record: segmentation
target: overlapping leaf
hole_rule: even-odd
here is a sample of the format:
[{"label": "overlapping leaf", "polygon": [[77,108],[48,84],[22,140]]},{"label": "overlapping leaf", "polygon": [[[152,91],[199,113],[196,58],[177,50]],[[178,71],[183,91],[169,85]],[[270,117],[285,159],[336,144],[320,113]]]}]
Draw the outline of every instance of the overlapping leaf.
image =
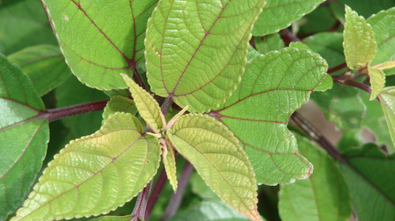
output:
[{"label": "overlapping leaf", "polygon": [[296,140],[292,134],[287,128],[288,119],[292,113],[307,101],[312,91],[320,85],[326,76],[327,64],[320,56],[305,50],[300,50],[292,48],[288,48],[275,52],[271,52],[263,56],[259,56],[248,63],[246,67],[246,73],[237,89],[227,101],[224,106],[209,114],[216,118],[226,125],[236,136],[244,147],[254,168],[258,182],[270,185],[289,183],[297,179],[304,179],[312,173],[312,165],[302,156],[297,153],[297,145]]},{"label": "overlapping leaf", "polygon": [[[389,27],[393,27],[395,23],[395,8],[392,8],[385,11],[380,12],[367,19],[367,21],[372,27],[372,29],[375,35],[375,39],[377,43],[377,54],[373,61],[372,60],[372,65],[394,60],[395,58],[395,30]],[[395,74],[395,69],[385,71],[386,75]],[[393,2],[392,5],[393,7]]]},{"label": "overlapping leaf", "polygon": [[154,132],[158,132],[163,129],[166,122],[160,108],[158,103],[148,92],[143,89],[127,76],[126,75],[122,75],[123,78],[129,88],[129,89],[132,94],[135,103],[139,113],[146,122]]},{"label": "overlapping leaf", "polygon": [[103,120],[105,120],[109,118],[109,116],[117,112],[120,112],[129,113],[133,115],[134,115],[137,113],[137,109],[133,101],[133,100],[130,99],[126,97],[120,96],[115,96],[111,98],[104,109],[103,114]]},{"label": "overlapping leaf", "polygon": [[293,22],[298,20],[306,14],[314,10],[320,3],[324,2],[324,0],[269,0],[262,13],[259,17],[254,26],[252,33],[255,36],[263,36],[269,34],[274,33],[289,26]]},{"label": "overlapping leaf", "polygon": [[395,146],[395,87],[388,87],[383,89],[383,90],[379,95],[379,96],[384,114],[387,124],[389,132],[390,133],[393,145]]},{"label": "overlapping leaf", "polygon": [[348,164],[341,163],[340,168],[349,187],[352,202],[359,221],[368,221],[375,220],[390,221],[395,220],[395,192],[393,191],[395,187],[395,159],[394,155],[390,156],[385,156],[374,144],[368,144],[361,149],[351,151],[345,154]]},{"label": "overlapping leaf", "polygon": [[162,150],[163,162],[167,176],[168,179],[173,189],[173,191],[176,191],[177,189],[178,183],[176,173],[177,168],[176,165],[175,155],[174,151],[171,146],[164,144],[166,145],[162,146]]},{"label": "overlapping leaf", "polygon": [[375,41],[375,37],[371,27],[362,16],[358,16],[357,12],[353,11],[350,7],[346,6],[346,19],[344,33],[344,52],[346,59],[347,64],[350,69],[354,70],[366,66],[375,58],[377,45]]},{"label": "overlapping leaf", "polygon": [[291,185],[283,185],[279,194],[279,209],[280,215],[283,221],[298,220],[342,221],[346,221],[350,218],[352,211],[350,201],[350,197],[347,185],[333,159],[329,157],[326,153],[317,149],[318,147],[301,136],[297,136],[299,150],[314,166],[314,173],[308,179],[297,181]]},{"label": "overlapping leaf", "polygon": [[246,60],[247,50],[253,24],[265,4],[265,0],[235,0],[213,1],[179,0],[161,0],[149,21],[146,42],[146,54],[148,79],[153,91],[157,94],[164,97],[172,97],[176,103],[182,107],[189,105],[189,111],[203,112],[219,106],[232,93],[240,80]]},{"label": "overlapping leaf", "polygon": [[271,51],[278,50],[279,50],[285,47],[284,42],[281,38],[281,36],[277,33],[275,34],[268,35],[264,37],[255,37],[254,40],[257,50],[262,54],[265,54]]},{"label": "overlapping leaf", "polygon": [[182,117],[178,120],[174,127],[169,130],[168,135],[176,150],[188,160],[195,167],[197,171],[211,189],[226,203],[240,212],[244,214],[252,220],[261,220],[257,208],[257,188],[253,170],[247,156],[237,140],[230,131],[219,122],[209,116],[189,114]]},{"label": "overlapping leaf", "polygon": [[28,75],[36,89],[38,93],[42,96],[54,89],[66,80],[71,74],[71,73],[58,47],[49,45],[41,45],[27,48],[21,51],[15,53],[7,57],[12,63],[16,63],[21,67],[22,71]]},{"label": "overlapping leaf", "polygon": [[156,173],[160,159],[160,148],[157,139],[148,135],[143,135],[143,129],[137,118],[129,114],[121,113],[116,113],[106,120],[102,128],[94,134],[71,142],[53,160],[46,169],[21,209],[17,210],[17,215],[11,220],[40,220],[69,219],[75,217],[97,215],[111,211],[129,201],[143,189]]},{"label": "overlapping leaf", "polygon": [[119,73],[125,73],[131,76],[136,65],[142,60],[143,56],[145,34],[147,21],[156,5],[158,0],[132,1],[128,0],[112,1],[108,0],[102,1],[81,1],[59,0],[42,0],[44,5],[58,39],[60,46],[68,64],[73,72],[79,79],[83,83],[91,87],[108,90],[127,87]]},{"label": "overlapping leaf", "polygon": [[385,73],[381,70],[377,68],[369,67],[368,70],[371,87],[372,92],[371,93],[370,100],[374,100],[384,87],[385,85]]},{"label": "overlapping leaf", "polygon": [[12,65],[4,56],[0,54],[0,206],[0,220],[5,220],[9,214],[14,212],[20,206],[27,195],[42,165],[46,152],[47,144],[49,140],[49,128],[48,121],[43,113],[46,109],[40,97],[34,88],[28,77],[16,66]]}]

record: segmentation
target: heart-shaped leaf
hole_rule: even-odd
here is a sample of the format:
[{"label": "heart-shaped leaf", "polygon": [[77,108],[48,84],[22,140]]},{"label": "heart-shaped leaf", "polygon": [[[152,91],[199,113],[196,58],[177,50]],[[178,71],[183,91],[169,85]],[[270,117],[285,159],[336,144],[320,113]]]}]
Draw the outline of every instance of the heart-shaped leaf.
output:
[{"label": "heart-shaped leaf", "polygon": [[288,120],[291,114],[303,104],[307,102],[310,95],[324,80],[326,76],[327,64],[319,55],[306,50],[300,50],[292,48],[288,48],[275,52],[270,52],[264,56],[260,56],[247,63],[246,72],[241,83],[233,94],[227,101],[224,106],[209,114],[216,118],[226,125],[236,136],[244,147],[254,168],[258,182],[270,185],[289,183],[297,179],[303,179],[310,175],[313,169],[311,164],[302,156],[297,153],[297,141],[287,127]]},{"label": "heart-shaped leaf", "polygon": [[317,149],[318,147],[301,136],[296,136],[298,141],[298,149],[314,166],[314,172],[307,180],[299,180],[291,185],[282,185],[279,195],[279,212],[283,221],[298,220],[342,221],[346,221],[350,218],[352,211],[350,201],[350,197],[347,185],[333,159],[329,157],[326,153]]},{"label": "heart-shaped leaf", "polygon": [[120,96],[115,96],[111,98],[104,109],[103,114],[103,123],[107,118],[108,120],[109,116],[117,112],[120,112],[129,113],[133,115],[135,115],[137,113],[137,109],[133,101],[133,100],[130,99],[126,97]]},{"label": "heart-shaped leaf", "polygon": [[235,89],[240,80],[246,60],[247,50],[253,24],[265,4],[265,0],[235,0],[213,1],[179,0],[161,0],[153,14],[148,24],[146,43],[146,55],[148,80],[154,92],[160,96],[173,98],[176,103],[182,107],[189,105],[189,111],[205,112],[217,106],[225,101]]},{"label": "heart-shaped leaf", "polygon": [[345,8],[346,12],[346,20],[344,30],[344,41],[343,46],[347,64],[350,69],[354,70],[366,66],[375,58],[377,45],[375,41],[375,37],[371,27],[362,16],[358,16],[357,12],[353,11],[350,7],[346,6]]},{"label": "heart-shaped leaf", "polygon": [[125,73],[131,76],[136,68],[136,64],[143,59],[144,42],[147,21],[157,3],[158,0],[151,0],[137,1],[123,0],[114,2],[110,0],[96,1],[45,0],[42,0],[59,42],[60,46],[68,64],[72,71],[78,78],[82,82],[91,87],[106,90],[126,88],[126,85],[119,73]]},{"label": "heart-shaped leaf", "polygon": [[101,129],[92,135],[72,141],[60,152],[44,171],[33,191],[25,202],[22,208],[17,211],[17,215],[11,220],[38,220],[69,219],[75,217],[89,216],[107,213],[130,200],[141,191],[156,173],[159,166],[160,156],[160,148],[157,138],[143,134],[143,129],[138,119],[129,114],[121,113],[116,113],[107,119]]},{"label": "heart-shaped leaf", "polygon": [[252,33],[255,36],[263,36],[269,34],[274,33],[289,26],[293,22],[298,20],[308,13],[312,11],[321,3],[326,0],[268,0],[268,2],[255,24]]},{"label": "heart-shaped leaf", "polygon": [[46,154],[47,144],[49,140],[49,128],[48,121],[45,114],[46,109],[40,97],[29,79],[18,67],[13,65],[0,53],[0,206],[0,220],[5,220],[9,214],[14,212],[17,208],[21,206],[24,199],[30,191],[37,174],[42,166],[42,162]]},{"label": "heart-shaped leaf", "polygon": [[257,188],[253,170],[247,156],[237,140],[229,130],[213,118],[205,115],[188,114],[180,118],[174,126],[168,131],[168,135],[176,150],[188,160],[196,169],[199,174],[205,181],[208,186],[226,203],[240,212],[244,214],[252,220],[261,220],[257,208]]},{"label": "heart-shaped leaf", "polygon": [[40,96],[42,96],[54,89],[66,80],[71,74],[70,70],[65,62],[62,54],[58,47],[49,45],[41,45],[27,48],[21,51],[15,53],[7,57],[12,63],[16,63],[21,67],[22,71],[28,75]]},{"label": "heart-shaped leaf", "polygon": [[149,126],[150,126],[151,130],[157,133],[164,128],[165,124],[165,120],[158,103],[148,92],[143,89],[127,76],[123,74],[122,76],[130,90],[139,113]]}]

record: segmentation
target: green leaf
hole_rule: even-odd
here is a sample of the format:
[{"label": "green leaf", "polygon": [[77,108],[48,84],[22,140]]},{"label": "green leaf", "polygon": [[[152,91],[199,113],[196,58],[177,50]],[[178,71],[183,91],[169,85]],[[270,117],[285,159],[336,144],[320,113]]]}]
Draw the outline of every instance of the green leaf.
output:
[{"label": "green leaf", "polygon": [[107,118],[108,120],[109,116],[117,112],[130,113],[131,115],[135,115],[137,113],[137,109],[133,101],[133,100],[130,99],[126,97],[120,96],[115,96],[111,98],[104,109],[103,116],[103,123]]},{"label": "green leaf", "polygon": [[8,55],[27,47],[40,44],[49,44],[56,45],[56,39],[52,31],[40,1],[36,0],[3,0],[0,4],[0,52]]},{"label": "green leaf", "polygon": [[350,219],[352,211],[350,201],[350,197],[347,185],[333,159],[328,156],[326,152],[319,150],[317,146],[301,136],[296,136],[298,141],[298,146],[300,153],[304,155],[314,166],[314,172],[307,180],[299,180],[291,185],[282,185],[279,195],[279,213],[283,221],[298,220],[343,221]]},{"label": "green leaf", "polygon": [[198,173],[193,173],[190,179],[190,182],[192,189],[193,192],[204,200],[220,200],[218,196],[208,187],[204,180],[200,177]]},{"label": "green leaf", "polygon": [[176,165],[175,156],[174,150],[170,146],[165,143],[162,146],[162,152],[163,162],[167,176],[168,179],[172,187],[174,192],[177,190],[178,181],[177,180],[177,174],[176,176],[177,169]]},{"label": "green leaf", "polygon": [[327,75],[324,80],[315,90],[316,91],[318,91],[323,92],[333,88],[333,77],[332,79],[331,75]]},{"label": "green leaf", "polygon": [[45,220],[78,218],[84,216],[89,216],[107,213],[129,201],[141,191],[156,173],[159,166],[160,156],[160,147],[157,139],[149,135],[144,135],[142,127],[137,118],[129,114],[121,113],[116,113],[107,120],[99,131],[91,135],[70,142],[55,158],[44,171],[33,191],[25,202],[22,208],[17,211],[17,215],[11,220]]},{"label": "green leaf", "polygon": [[42,166],[42,162],[46,154],[47,144],[49,140],[49,123],[44,113],[46,110],[44,104],[29,79],[18,67],[13,65],[6,59],[4,55],[0,54],[0,206],[0,220],[5,220],[9,214],[13,213],[17,208],[21,206],[24,199],[28,194],[37,174]]},{"label": "green leaf", "polygon": [[255,36],[263,36],[269,34],[274,33],[289,26],[293,22],[298,20],[308,13],[312,11],[321,3],[326,0],[269,0],[264,8],[263,12],[261,14],[255,24],[252,33]]},{"label": "green leaf", "polygon": [[323,81],[326,76],[327,66],[326,62],[318,55],[305,50],[300,50],[292,48],[287,48],[276,52],[270,52],[264,56],[260,56],[246,64],[246,73],[237,89],[227,101],[224,106],[209,114],[226,125],[236,136],[244,147],[254,168],[258,182],[270,185],[289,183],[297,179],[304,179],[312,173],[312,165],[302,156],[297,153],[297,141],[287,127],[288,120],[291,114],[303,104],[307,102],[310,95]]},{"label": "green leaf", "polygon": [[203,221],[201,220],[208,221],[247,221],[251,220],[242,215],[224,203],[218,200],[216,201],[205,201],[193,204],[193,205],[186,209],[181,211],[168,221]]},{"label": "green leaf", "polygon": [[340,163],[340,168],[346,180],[350,190],[352,203],[355,210],[360,221],[369,221],[373,220],[388,221],[395,220],[395,192],[393,191],[395,187],[395,180],[393,174],[395,174],[395,156],[385,156],[374,144],[367,144],[362,149],[350,151],[349,153],[345,154],[348,164]]},{"label": "green leaf", "polygon": [[54,89],[64,82],[71,74],[71,73],[58,47],[49,45],[41,45],[27,48],[21,51],[15,53],[7,57],[12,63],[16,63],[21,67],[22,71],[28,75],[40,96],[42,96]]},{"label": "green leaf", "polygon": [[122,76],[128,87],[134,99],[134,101],[139,112],[139,113],[146,122],[154,132],[158,132],[165,127],[165,120],[158,103],[153,97],[153,96],[143,89],[127,76],[123,74]]},{"label": "green leaf", "polygon": [[370,96],[370,100],[374,100],[384,87],[385,85],[385,73],[381,70],[377,68],[375,68],[369,67],[368,69],[370,81],[371,89],[372,91]]},{"label": "green leaf", "polygon": [[385,10],[394,6],[394,0],[381,0],[372,2],[372,0],[337,0],[335,1],[331,1],[330,4],[331,8],[336,12],[335,15],[340,21],[344,21],[344,4],[348,5],[360,14],[366,18],[382,10]]},{"label": "green leaf", "polygon": [[213,118],[205,115],[188,114],[181,117],[172,128],[168,131],[168,135],[176,150],[194,166],[199,174],[205,181],[210,188],[226,203],[240,212],[244,214],[252,220],[261,220],[257,208],[257,188],[253,170],[247,156],[237,140],[229,130]]},{"label": "green leaf", "polygon": [[[105,100],[109,98],[101,91],[89,88],[81,83],[75,76],[70,76],[66,81],[55,90],[55,96],[57,101],[56,105],[58,108],[89,102]],[[96,112],[88,113],[74,116],[62,119],[62,122],[71,130],[72,134],[72,138],[76,138],[88,135],[93,133],[98,130],[101,126],[102,120],[102,112],[98,111]]]},{"label": "green leaf", "polygon": [[395,146],[395,87],[388,87],[383,89],[379,96],[384,114],[387,124],[389,132],[390,133],[393,145]]},{"label": "green leaf", "polygon": [[264,37],[256,37],[254,38],[256,46],[256,47],[261,54],[265,54],[271,51],[278,50],[279,50],[285,47],[285,45],[281,37],[278,33],[274,34],[268,35]]},{"label": "green leaf", "polygon": [[[373,61],[372,60],[372,65],[380,64],[381,63],[394,60],[395,58],[395,30],[388,28],[393,26],[395,22],[395,8],[391,8],[386,11],[382,11],[376,14],[367,19],[367,21],[372,27],[372,29],[375,35],[375,39],[377,43],[377,54]],[[395,74],[395,69],[385,71],[386,75],[391,75]],[[391,6],[394,5],[393,1]]]},{"label": "green leaf", "polygon": [[227,99],[235,89],[243,73],[252,26],[257,17],[260,13],[266,1],[262,0],[238,0],[208,1],[184,0],[161,0],[151,18],[148,25],[146,43],[147,76],[153,92],[162,97],[172,97],[177,104],[182,107],[189,105],[189,112],[206,112],[213,108],[217,107]]},{"label": "green leaf", "polygon": [[156,5],[158,0],[133,1],[127,0],[121,0],[116,2],[106,1],[81,1],[59,0],[42,0],[59,42],[60,46],[68,64],[73,73],[77,76],[79,80],[90,87],[106,90],[127,88],[119,73],[125,73],[130,76],[138,63],[142,61],[144,52],[144,42],[147,21]]},{"label": "green leaf", "polygon": [[338,84],[333,84],[333,88],[323,93],[318,94],[314,92],[311,97],[312,99],[317,105],[325,114],[326,118],[330,121],[334,122],[339,129],[344,130],[355,129],[360,128],[362,122],[365,115],[366,108],[364,104],[359,95],[359,90],[355,88]]},{"label": "green leaf", "polygon": [[337,27],[337,20],[334,16],[328,4],[324,6],[322,5],[313,11],[302,18],[298,23],[302,23],[301,24],[299,28],[298,35],[310,35],[314,33],[318,33],[322,32],[331,31],[336,27]]},{"label": "green leaf", "polygon": [[93,219],[89,220],[92,221],[130,221],[133,217],[133,215],[128,215],[126,216],[106,216],[100,217]]},{"label": "green leaf", "polygon": [[353,11],[350,7],[346,6],[346,18],[344,34],[344,41],[343,46],[347,64],[349,68],[353,70],[367,66],[371,61],[375,58],[377,45],[375,41],[375,37],[371,27],[362,16],[358,16],[357,12]]}]

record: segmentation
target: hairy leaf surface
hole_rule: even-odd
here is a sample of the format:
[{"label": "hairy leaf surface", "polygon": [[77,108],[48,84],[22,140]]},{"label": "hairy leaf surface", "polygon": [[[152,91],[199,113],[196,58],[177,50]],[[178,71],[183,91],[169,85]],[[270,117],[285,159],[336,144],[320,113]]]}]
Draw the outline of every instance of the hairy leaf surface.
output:
[{"label": "hairy leaf surface", "polygon": [[297,179],[304,179],[312,173],[312,165],[302,156],[298,154],[296,139],[287,128],[288,120],[291,114],[303,104],[307,102],[310,95],[324,80],[326,76],[327,66],[326,62],[318,55],[305,50],[300,50],[292,48],[288,48],[275,52],[271,52],[263,56],[259,56],[247,63],[246,73],[237,89],[227,101],[224,106],[210,113],[214,117],[226,125],[236,136],[244,147],[254,168],[258,182],[270,185],[289,183]]},{"label": "hairy leaf surface", "polygon": [[143,134],[143,129],[137,118],[129,114],[121,113],[116,113],[107,120],[99,131],[91,135],[70,142],[55,158],[44,171],[33,191],[25,202],[22,208],[17,211],[17,215],[11,220],[40,220],[69,219],[75,217],[89,216],[107,213],[130,200],[141,191],[156,173],[159,166],[160,156],[160,148],[157,138]]},{"label": "hairy leaf surface", "polygon": [[42,45],[38,46],[30,47],[13,54],[7,57],[13,63],[18,64],[21,68],[23,72],[27,74],[35,87],[38,93],[42,96],[54,89],[65,81],[71,74],[70,70],[65,62],[62,54],[58,47],[49,45]]},{"label": "hairy leaf surface", "polygon": [[370,82],[372,91],[370,96],[370,100],[374,100],[384,87],[385,85],[385,73],[381,70],[377,68],[375,68],[369,67],[368,69]]},{"label": "hairy leaf surface", "polygon": [[347,185],[333,159],[328,156],[325,152],[319,150],[317,146],[301,136],[296,136],[298,141],[298,149],[314,166],[314,172],[307,180],[299,180],[291,185],[282,185],[279,195],[279,210],[282,220],[287,221],[295,220],[324,221],[345,221],[350,218],[352,211],[350,201],[350,197]]},{"label": "hairy leaf surface", "polygon": [[205,181],[210,188],[226,203],[247,216],[252,220],[261,220],[257,208],[257,196],[256,194],[257,188],[253,170],[251,165],[245,152],[231,132],[219,122],[213,118],[205,115],[200,115],[190,114],[182,117],[178,120],[174,127],[170,129],[168,135],[176,150],[188,160],[196,169],[199,174]]},{"label": "hairy leaf surface", "polygon": [[376,145],[368,144],[361,149],[351,151],[345,154],[348,164],[340,163],[340,168],[349,187],[352,202],[359,221],[368,221],[375,220],[390,221],[395,220],[395,192],[393,191],[395,187],[395,156],[386,156],[380,151]]},{"label": "hairy leaf surface", "polygon": [[347,64],[350,69],[354,70],[366,66],[375,58],[377,45],[375,41],[375,37],[371,27],[362,16],[358,16],[357,12],[353,11],[350,7],[346,6],[346,19],[344,33],[344,41],[343,46]]},{"label": "hairy leaf surface", "polygon": [[144,41],[147,21],[156,5],[158,0],[133,1],[127,0],[112,1],[112,0],[93,1],[79,0],[81,1],[59,0],[42,0],[53,27],[66,60],[72,71],[78,78],[82,82],[91,87],[106,90],[126,88],[126,85],[119,73],[125,73],[131,76],[137,64],[143,59]]},{"label": "hairy leaf surface", "polygon": [[133,101],[133,100],[130,99],[126,97],[120,96],[115,96],[111,98],[104,109],[103,114],[103,123],[107,118],[108,120],[109,116],[117,112],[120,112],[129,113],[133,115],[135,115],[137,113],[137,109]]},{"label": "hairy leaf surface", "polygon": [[29,79],[18,67],[13,65],[6,59],[4,55],[0,54],[0,206],[0,220],[5,220],[9,214],[14,212],[17,208],[21,206],[24,199],[30,191],[37,174],[42,166],[42,162],[46,153],[47,144],[49,140],[49,124],[43,113],[46,109],[38,94]]},{"label": "hairy leaf surface", "polygon": [[393,145],[395,146],[395,87],[388,87],[383,89],[383,90],[379,95],[379,96],[384,114],[387,124],[389,132],[390,133]]},{"label": "hairy leaf surface", "polygon": [[[176,191],[177,189],[178,184],[177,177],[176,173],[177,171],[175,156],[174,151],[170,146],[166,145],[164,145],[163,147],[162,145],[162,150],[163,162],[167,176],[168,179],[173,189],[173,191]],[[163,148],[166,148],[164,151]]]},{"label": "hairy leaf surface", "polygon": [[293,22],[298,20],[308,13],[314,10],[320,3],[324,2],[324,0],[269,0],[255,24],[252,33],[255,36],[263,36],[269,34],[274,33],[289,26]]},{"label": "hairy leaf surface", "polygon": [[148,92],[143,89],[127,76],[126,75],[122,75],[134,99],[134,101],[139,112],[139,113],[146,122],[154,132],[158,132],[163,129],[165,124],[165,120],[158,103]]},{"label": "hairy leaf surface", "polygon": [[246,60],[247,50],[253,24],[265,4],[265,0],[235,0],[213,1],[179,0],[161,0],[148,24],[146,43],[146,55],[148,80],[154,92],[163,97],[172,97],[176,103],[182,107],[189,105],[189,112],[204,112],[216,107],[223,103],[235,89],[240,80]]}]

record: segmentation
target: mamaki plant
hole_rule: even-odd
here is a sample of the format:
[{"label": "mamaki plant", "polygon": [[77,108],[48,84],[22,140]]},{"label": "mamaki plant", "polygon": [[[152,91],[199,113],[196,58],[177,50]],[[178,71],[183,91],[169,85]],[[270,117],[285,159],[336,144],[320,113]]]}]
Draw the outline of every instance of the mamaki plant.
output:
[{"label": "mamaki plant", "polygon": [[[169,220],[173,221],[262,220],[325,220],[395,221],[395,61],[395,1],[388,0],[168,0],[0,0],[0,220],[94,220],[106,221]],[[310,101],[317,106],[342,134],[338,141],[331,139],[316,126],[300,107]]]}]

